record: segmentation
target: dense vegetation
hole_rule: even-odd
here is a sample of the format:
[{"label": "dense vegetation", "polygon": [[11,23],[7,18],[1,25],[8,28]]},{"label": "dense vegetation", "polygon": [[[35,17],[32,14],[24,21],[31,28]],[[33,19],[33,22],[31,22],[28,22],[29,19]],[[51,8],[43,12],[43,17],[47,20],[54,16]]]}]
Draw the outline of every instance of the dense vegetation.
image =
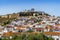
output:
[{"label": "dense vegetation", "polygon": [[44,35],[42,33],[40,34],[27,34],[29,35],[25,34],[20,35],[16,36],[18,35],[14,35],[12,39],[8,38],[10,37],[5,38],[7,37],[3,38],[0,38],[0,40],[54,40],[50,37],[48,37]]},{"label": "dense vegetation", "polygon": [[0,25],[4,26],[5,25],[10,23],[11,21],[17,19],[15,18],[0,18]]},{"label": "dense vegetation", "polygon": [[[20,11],[19,16],[33,16],[34,13],[36,15],[34,16],[43,15],[42,13],[43,12],[21,12]],[[51,16],[49,14],[45,13],[44,14],[44,15],[49,16]]]}]

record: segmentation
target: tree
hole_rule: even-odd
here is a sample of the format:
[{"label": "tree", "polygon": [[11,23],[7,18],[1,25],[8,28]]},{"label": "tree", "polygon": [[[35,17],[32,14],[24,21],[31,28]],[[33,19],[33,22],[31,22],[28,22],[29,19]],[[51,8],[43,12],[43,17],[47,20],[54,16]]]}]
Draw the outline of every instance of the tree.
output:
[{"label": "tree", "polygon": [[9,24],[10,22],[10,20],[7,20],[3,22],[3,25]]},{"label": "tree", "polygon": [[[38,33],[30,34],[26,34],[24,33],[20,35],[14,35],[12,39],[11,40],[53,40],[53,38],[52,37],[48,37],[43,34],[44,33],[36,34]],[[10,40],[8,37],[8,39],[4,38],[4,39],[1,40]]]},{"label": "tree", "polygon": [[48,40],[55,40],[51,37],[49,37]]},{"label": "tree", "polygon": [[0,40],[2,40],[2,38],[0,38]]}]

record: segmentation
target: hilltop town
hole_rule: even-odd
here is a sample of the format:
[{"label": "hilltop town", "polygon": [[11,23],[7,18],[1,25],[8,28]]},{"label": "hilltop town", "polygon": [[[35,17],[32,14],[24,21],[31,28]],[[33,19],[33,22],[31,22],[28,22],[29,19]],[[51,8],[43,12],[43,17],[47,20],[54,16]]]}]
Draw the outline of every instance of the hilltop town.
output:
[{"label": "hilltop town", "polygon": [[12,38],[12,35],[15,34],[19,35],[24,33],[29,34],[33,34],[37,33],[38,34],[43,33],[45,36],[50,37],[51,37],[55,40],[60,40],[60,17],[52,16],[42,11],[35,11],[35,9],[33,8],[30,10],[26,10],[21,12],[10,14],[0,16],[0,37],[5,37],[10,36],[8,37]]}]

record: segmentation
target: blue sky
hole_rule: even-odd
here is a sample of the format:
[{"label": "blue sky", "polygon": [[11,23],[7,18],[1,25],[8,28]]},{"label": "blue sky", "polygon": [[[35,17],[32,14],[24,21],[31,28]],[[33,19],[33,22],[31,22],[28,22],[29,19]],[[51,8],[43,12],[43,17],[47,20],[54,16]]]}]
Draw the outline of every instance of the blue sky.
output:
[{"label": "blue sky", "polygon": [[11,13],[18,12],[22,11],[26,9],[29,10],[27,9],[35,8],[37,10],[43,11],[50,14],[51,15],[53,15],[60,16],[60,0],[0,0],[0,15],[10,14]]}]

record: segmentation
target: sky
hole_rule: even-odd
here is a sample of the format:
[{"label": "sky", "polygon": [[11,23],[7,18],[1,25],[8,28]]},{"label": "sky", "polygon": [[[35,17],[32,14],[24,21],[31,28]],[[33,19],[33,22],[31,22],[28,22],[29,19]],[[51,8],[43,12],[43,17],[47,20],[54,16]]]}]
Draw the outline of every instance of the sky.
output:
[{"label": "sky", "polygon": [[22,11],[26,9],[27,10],[32,8],[36,8],[34,9],[38,11],[43,11],[51,15],[60,16],[60,0],[0,0],[0,15],[10,14]]}]

